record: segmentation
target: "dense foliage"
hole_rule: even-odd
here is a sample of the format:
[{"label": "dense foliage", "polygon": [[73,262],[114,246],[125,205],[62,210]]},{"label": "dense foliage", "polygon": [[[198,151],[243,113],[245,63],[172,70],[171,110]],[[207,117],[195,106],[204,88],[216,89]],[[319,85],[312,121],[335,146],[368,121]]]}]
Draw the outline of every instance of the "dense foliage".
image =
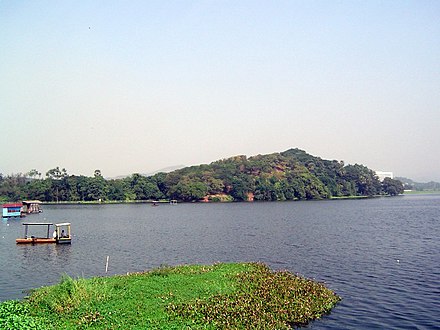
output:
[{"label": "dense foliage", "polygon": [[269,201],[286,200],[321,199],[333,197],[354,196],[372,196],[382,194],[396,195],[403,192],[403,185],[399,180],[388,179],[381,183],[373,170],[361,165],[345,165],[342,161],[326,160],[310,155],[300,149],[291,149],[284,152],[250,157],[238,156],[216,161],[210,164],[188,167],[168,173],[160,173],[150,176],[135,174],[123,179],[105,179],[97,169],[92,177],[69,175],[65,169],[56,168],[49,170],[44,179],[37,170],[32,170],[28,173],[5,176],[0,174],[0,201],[16,201],[26,199],[36,199],[47,202],[74,201],[144,200],[173,199],[184,201],[196,201],[200,200],[227,201],[265,200]]},{"label": "dense foliage", "polygon": [[320,283],[298,276],[286,271],[274,272],[262,263],[219,263],[214,265],[188,265],[173,267],[162,267],[148,272],[128,274],[123,276],[101,277],[74,280],[66,275],[57,285],[37,289],[23,301],[8,301],[0,304],[0,328],[9,329],[175,329],[290,329],[292,325],[305,324],[330,312],[340,299],[335,293]]}]

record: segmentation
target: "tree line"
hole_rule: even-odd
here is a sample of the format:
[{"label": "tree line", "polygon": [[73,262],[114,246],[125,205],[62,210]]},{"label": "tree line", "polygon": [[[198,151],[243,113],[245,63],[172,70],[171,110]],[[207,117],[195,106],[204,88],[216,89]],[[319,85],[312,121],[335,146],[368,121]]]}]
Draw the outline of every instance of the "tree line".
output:
[{"label": "tree line", "polygon": [[404,189],[410,190],[421,191],[440,191],[440,183],[438,182],[433,181],[427,182],[416,182],[410,179],[403,177],[396,177],[396,179],[402,182],[404,186]]},{"label": "tree line", "polygon": [[0,200],[4,202],[35,199],[47,202],[78,201],[125,201],[171,199],[182,201],[237,201],[260,200],[269,201],[323,199],[334,197],[357,196],[394,195],[403,193],[403,185],[400,181],[387,178],[381,183],[373,170],[361,165],[345,165],[343,161],[325,160],[311,155],[300,149],[291,149],[284,152],[250,157],[240,156],[219,160],[209,164],[187,167],[168,173],[161,172],[151,176],[146,176],[136,173],[121,179],[105,179],[100,170],[95,170],[93,177],[68,174],[66,169],[57,167],[46,172],[43,178],[41,173],[34,169],[25,174],[0,175]]}]

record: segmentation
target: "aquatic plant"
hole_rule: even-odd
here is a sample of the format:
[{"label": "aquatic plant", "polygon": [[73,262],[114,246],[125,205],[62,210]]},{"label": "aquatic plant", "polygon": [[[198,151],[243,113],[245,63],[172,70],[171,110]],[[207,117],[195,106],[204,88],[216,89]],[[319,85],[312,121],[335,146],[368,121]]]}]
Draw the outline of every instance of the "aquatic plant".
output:
[{"label": "aquatic plant", "polygon": [[37,318],[30,315],[28,305],[16,300],[10,300],[12,301],[7,301],[0,304],[0,329],[17,330],[25,330],[29,329],[36,330],[43,330],[47,327]]},{"label": "aquatic plant", "polygon": [[242,329],[256,328],[261,329],[279,329],[306,324],[311,320],[316,319],[329,312],[340,299],[336,294],[322,284],[290,273],[286,271],[273,272],[265,264],[253,264],[254,268],[251,272],[245,272],[235,275],[237,281],[238,289],[232,293],[216,295],[207,299],[197,299],[189,303],[177,304],[171,304],[167,307],[174,315],[192,319],[197,323],[202,324],[206,323],[213,324],[215,328]]},{"label": "aquatic plant", "polygon": [[220,263],[212,265],[165,266],[149,271],[109,277],[97,277],[89,279],[73,279],[67,275],[63,276],[59,284],[34,290],[24,301],[13,301],[0,304],[0,328],[15,329],[135,329],[141,328],[156,329],[241,329],[256,328],[260,329],[287,328],[292,325],[304,324],[330,311],[340,298],[322,284],[297,276],[285,271],[273,272],[267,266],[257,263]]}]

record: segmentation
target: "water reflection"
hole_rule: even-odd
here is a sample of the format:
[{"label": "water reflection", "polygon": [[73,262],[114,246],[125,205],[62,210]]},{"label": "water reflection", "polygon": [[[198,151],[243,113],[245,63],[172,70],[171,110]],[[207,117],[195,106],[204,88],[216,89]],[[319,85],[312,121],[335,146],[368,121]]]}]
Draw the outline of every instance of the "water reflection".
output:
[{"label": "water reflection", "polygon": [[24,265],[30,265],[35,263],[39,263],[49,265],[64,264],[68,264],[70,260],[71,254],[71,245],[67,244],[18,244],[17,247],[18,254],[21,258]]}]

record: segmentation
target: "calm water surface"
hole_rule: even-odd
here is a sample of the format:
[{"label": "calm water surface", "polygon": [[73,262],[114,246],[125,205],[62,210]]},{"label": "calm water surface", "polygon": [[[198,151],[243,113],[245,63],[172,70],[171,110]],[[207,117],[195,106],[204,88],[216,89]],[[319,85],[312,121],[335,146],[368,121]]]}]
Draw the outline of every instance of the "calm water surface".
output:
[{"label": "calm water surface", "polygon": [[[308,326],[314,329],[440,329],[440,195],[426,195],[359,200],[303,202],[163,205],[151,208],[150,204],[86,206],[45,206],[42,214],[29,216],[25,219],[2,221],[0,225],[0,301],[21,298],[32,288],[58,283],[63,272],[75,277],[105,276],[106,257],[109,256],[109,275],[150,269],[162,265],[243,261],[261,261],[276,269],[285,269],[325,283],[344,299],[330,314]],[[26,222],[71,222],[74,234],[72,246],[45,245],[15,245],[15,238],[24,235],[21,223]]]}]

